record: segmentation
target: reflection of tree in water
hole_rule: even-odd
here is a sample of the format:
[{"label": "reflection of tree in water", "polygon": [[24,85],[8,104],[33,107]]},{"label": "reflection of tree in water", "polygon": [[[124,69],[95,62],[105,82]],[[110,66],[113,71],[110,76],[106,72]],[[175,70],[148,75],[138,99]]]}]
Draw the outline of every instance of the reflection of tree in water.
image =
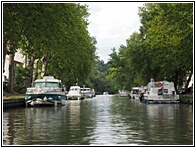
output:
[{"label": "reflection of tree in water", "polygon": [[74,100],[70,100],[68,106],[59,107],[27,108],[17,109],[6,111],[4,111],[3,118],[3,140],[4,144],[21,145],[25,144],[30,145],[34,145],[38,144],[45,145],[98,145],[106,144],[109,145],[122,144],[129,145],[133,144],[164,145],[176,144],[177,145],[192,144],[193,140],[193,108],[191,105],[183,104],[144,104],[132,99],[126,98],[121,98],[117,96],[105,95],[97,95],[94,99]]}]

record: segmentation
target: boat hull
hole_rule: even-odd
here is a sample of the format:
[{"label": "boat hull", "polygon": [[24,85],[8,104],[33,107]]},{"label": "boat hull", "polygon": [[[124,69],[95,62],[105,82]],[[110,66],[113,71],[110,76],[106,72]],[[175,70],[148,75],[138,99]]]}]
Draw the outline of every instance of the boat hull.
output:
[{"label": "boat hull", "polygon": [[83,100],[85,98],[80,95],[67,95],[67,99],[70,100]]},{"label": "boat hull", "polygon": [[69,97],[68,96],[68,100],[83,100],[84,98],[73,96]]},{"label": "boat hull", "polygon": [[25,98],[25,102],[27,107],[42,106],[62,106],[67,104],[67,99],[65,95],[55,94],[27,94]]},{"label": "boat hull", "polygon": [[147,104],[175,104],[180,102],[179,100],[179,96],[177,95],[164,95],[152,96],[148,95],[150,96],[145,96],[141,98],[140,99],[141,102]]},{"label": "boat hull", "polygon": [[128,94],[122,93],[118,95],[121,97],[128,97]]},{"label": "boat hull", "polygon": [[181,102],[177,100],[148,100],[144,99],[140,102],[147,104],[177,104]]},{"label": "boat hull", "polygon": [[94,94],[90,93],[83,93],[83,97],[86,98],[93,98],[94,96]]}]

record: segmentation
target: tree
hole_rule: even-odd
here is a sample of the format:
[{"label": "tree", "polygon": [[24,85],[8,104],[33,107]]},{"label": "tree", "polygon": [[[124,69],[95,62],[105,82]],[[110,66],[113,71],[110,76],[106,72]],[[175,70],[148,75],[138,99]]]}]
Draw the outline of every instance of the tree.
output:
[{"label": "tree", "polygon": [[[94,61],[96,57],[95,53],[96,49],[95,45],[96,43],[96,39],[90,36],[87,28],[88,22],[87,17],[90,15],[87,11],[87,5],[83,6],[79,4],[71,3],[45,3],[47,4],[39,3],[6,3],[4,6],[4,50],[4,55],[8,54],[8,46],[12,47],[13,55],[18,48],[26,58],[26,69],[29,73],[29,75],[26,79],[26,87],[29,87],[32,81],[38,77],[46,75],[53,75],[57,78],[61,79],[64,83],[68,84],[72,84],[77,81],[81,82],[83,79],[87,79],[91,72]],[[38,73],[38,70],[41,70],[41,73]]]},{"label": "tree", "polygon": [[21,34],[22,29],[22,25],[20,23],[20,18],[21,16],[19,11],[20,7],[18,4],[10,4],[7,3],[3,4],[4,9],[3,10],[3,49],[3,70],[4,72],[5,58],[8,53],[9,57],[9,76],[8,87],[8,91],[9,93],[13,93],[14,75],[14,59],[15,53],[17,49],[19,46],[19,41],[21,38],[20,34]]},{"label": "tree", "polygon": [[189,78],[192,76],[193,68],[193,12],[193,3],[149,3],[151,4],[146,4],[142,7],[139,8],[139,13],[141,24],[139,33],[135,32],[127,39],[126,46],[122,46],[118,49],[118,53],[116,49],[112,49],[112,54],[110,54],[111,60],[110,58],[109,62],[111,66],[109,70],[110,72],[107,78],[111,78],[115,84],[116,88],[124,88],[128,89],[135,86],[147,85],[148,81],[152,76],[157,81],[162,81],[165,77],[169,81],[174,81],[175,87],[177,90],[177,85],[181,86],[184,79],[186,79],[187,73],[189,71]]},{"label": "tree", "polygon": [[108,79],[107,80],[107,76],[109,72],[110,64],[108,63],[104,63],[104,61],[102,60],[97,59],[96,64],[93,69],[91,76],[90,74],[89,80],[91,84],[90,85],[87,83],[83,83],[86,84],[89,86],[90,86],[95,89],[97,95],[98,94],[103,94],[103,92],[107,91],[111,94],[113,94],[117,92],[118,91],[114,88],[114,84],[112,80]]},{"label": "tree", "polygon": [[[147,4],[145,9],[140,9],[140,16],[145,23],[143,28],[147,28],[147,30],[143,29],[143,33],[146,37],[146,42],[150,44],[149,53],[153,53],[152,58],[154,61],[152,64],[154,68],[160,67],[160,75],[165,76],[170,80],[174,81],[175,85],[175,88],[177,88],[177,85],[181,79],[181,77],[185,77],[188,70],[192,73],[193,53],[193,25],[192,27],[193,22],[192,18],[193,14],[193,3],[158,3],[156,4]],[[146,19],[146,15],[151,17],[150,19]]]}]

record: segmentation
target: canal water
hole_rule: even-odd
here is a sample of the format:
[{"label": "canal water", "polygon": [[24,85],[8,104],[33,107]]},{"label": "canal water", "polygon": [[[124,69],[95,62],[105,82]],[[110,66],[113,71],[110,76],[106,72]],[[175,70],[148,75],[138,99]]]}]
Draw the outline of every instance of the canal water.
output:
[{"label": "canal water", "polygon": [[8,109],[3,111],[3,145],[67,145],[114,146],[125,146],[158,145],[193,145],[193,106],[185,104],[143,104],[136,100],[129,99],[129,98],[110,95],[97,95],[94,99],[74,100],[70,100],[68,106],[56,107],[47,107],[25,108]]}]

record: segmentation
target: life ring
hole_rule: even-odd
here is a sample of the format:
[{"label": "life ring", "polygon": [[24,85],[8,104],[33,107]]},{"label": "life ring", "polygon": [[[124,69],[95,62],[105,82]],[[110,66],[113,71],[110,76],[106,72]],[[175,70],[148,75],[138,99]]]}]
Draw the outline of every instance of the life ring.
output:
[{"label": "life ring", "polygon": [[163,86],[161,82],[159,82],[155,85],[158,87],[161,87],[162,89]]}]

